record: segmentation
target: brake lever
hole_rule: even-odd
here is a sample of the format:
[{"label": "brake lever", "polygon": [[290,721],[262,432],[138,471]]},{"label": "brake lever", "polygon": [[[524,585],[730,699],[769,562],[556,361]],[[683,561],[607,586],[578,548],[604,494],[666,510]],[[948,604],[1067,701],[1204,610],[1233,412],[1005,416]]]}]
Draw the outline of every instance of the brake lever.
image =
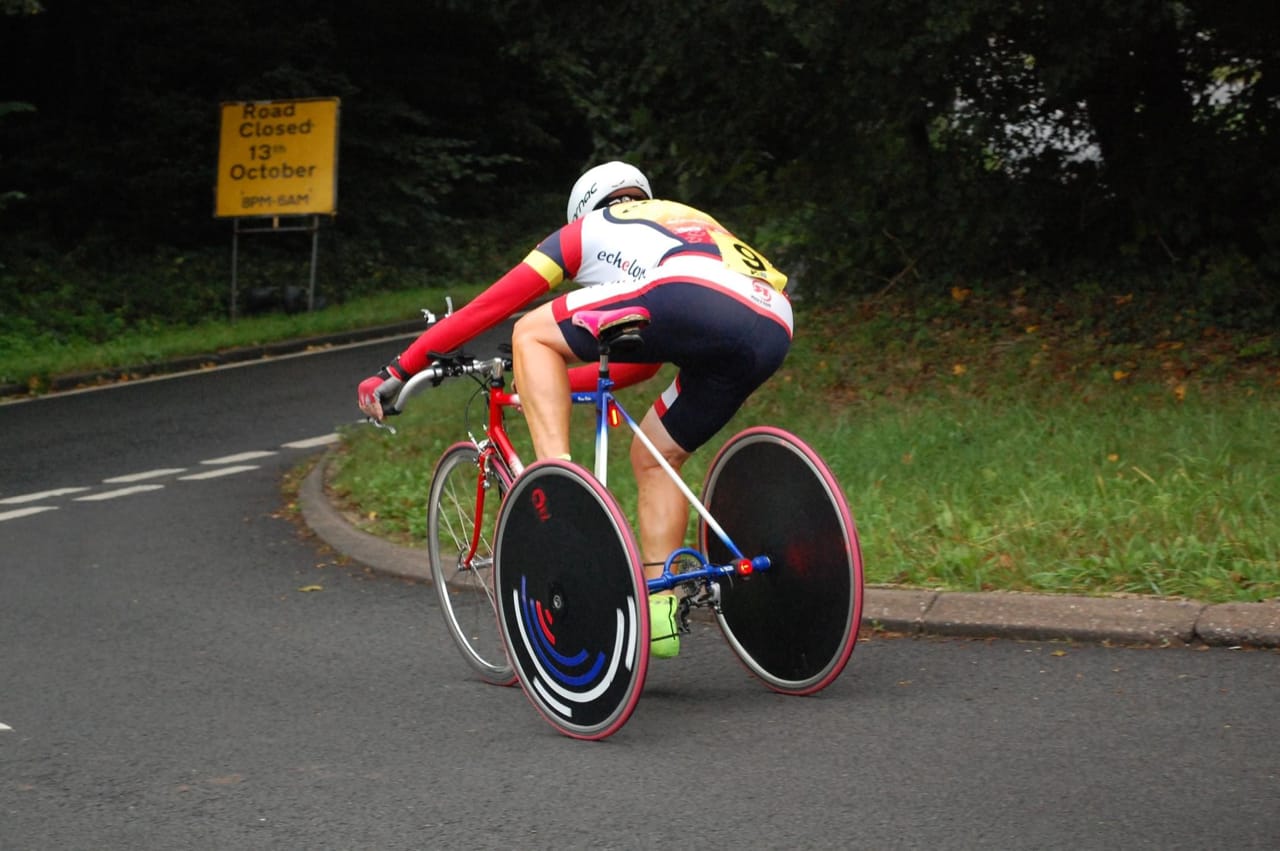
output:
[{"label": "brake lever", "polygon": [[435,324],[439,319],[446,318],[453,314],[453,304],[451,296],[446,296],[446,311],[444,315],[438,318],[433,312],[423,307],[421,311],[423,318],[428,325]]}]

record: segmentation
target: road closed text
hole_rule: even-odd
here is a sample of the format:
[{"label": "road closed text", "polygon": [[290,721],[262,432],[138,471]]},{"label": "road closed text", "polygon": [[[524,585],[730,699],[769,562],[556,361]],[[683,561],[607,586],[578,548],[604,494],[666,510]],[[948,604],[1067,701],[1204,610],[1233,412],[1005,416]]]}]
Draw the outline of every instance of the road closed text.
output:
[{"label": "road closed text", "polygon": [[304,99],[295,101],[238,102],[222,104],[215,216],[228,216],[318,213],[334,214],[336,207],[336,172],[338,99]]},{"label": "road closed text", "polygon": [[287,120],[296,117],[296,104],[292,103],[285,105],[245,103],[243,107],[243,118],[238,128],[238,134],[243,138],[283,137],[310,134],[314,128],[314,122],[309,118],[299,122]]}]

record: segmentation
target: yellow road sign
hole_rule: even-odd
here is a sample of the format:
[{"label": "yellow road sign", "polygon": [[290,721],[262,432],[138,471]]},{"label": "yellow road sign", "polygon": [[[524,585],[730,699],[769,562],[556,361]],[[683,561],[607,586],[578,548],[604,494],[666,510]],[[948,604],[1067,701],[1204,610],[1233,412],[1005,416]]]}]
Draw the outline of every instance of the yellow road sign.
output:
[{"label": "yellow road sign", "polygon": [[291,215],[336,214],[337,138],[339,102],[337,98],[222,103],[215,205],[215,217],[253,217]]}]

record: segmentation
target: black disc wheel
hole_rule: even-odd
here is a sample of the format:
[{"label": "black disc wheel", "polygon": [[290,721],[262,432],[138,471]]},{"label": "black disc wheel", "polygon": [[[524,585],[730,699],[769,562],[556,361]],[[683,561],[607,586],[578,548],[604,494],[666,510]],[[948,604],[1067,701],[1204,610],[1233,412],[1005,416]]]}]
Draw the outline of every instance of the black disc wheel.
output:
[{"label": "black disc wheel", "polygon": [[649,655],[647,588],[636,543],[624,516],[612,495],[587,471],[571,463],[552,460],[532,465],[514,482],[500,513],[495,551],[499,618],[506,650],[526,695],[545,719],[566,736],[599,740],[615,733],[629,718],[642,691]]},{"label": "black disc wheel", "polygon": [[[722,606],[718,621],[730,645],[741,661],[771,689],[788,694],[811,694],[829,685],[844,670],[856,642],[863,598],[862,562],[855,526],[845,498],[825,462],[800,439],[780,429],[759,426],[737,434],[726,443],[709,468],[703,495],[704,505],[745,557],[768,556],[770,566],[751,575],[721,581]],[[703,521],[699,525],[700,544],[713,563],[732,563],[734,554]]]}]

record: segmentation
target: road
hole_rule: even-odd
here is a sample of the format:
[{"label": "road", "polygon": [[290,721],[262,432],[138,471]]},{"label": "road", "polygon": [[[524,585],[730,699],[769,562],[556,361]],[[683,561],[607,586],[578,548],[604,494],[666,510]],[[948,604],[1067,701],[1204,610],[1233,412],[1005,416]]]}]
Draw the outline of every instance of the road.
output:
[{"label": "road", "polygon": [[473,681],[450,644],[430,588],[345,565],[283,512],[281,480],[354,418],[354,385],[404,344],[399,340],[0,406],[0,848],[10,851],[66,849],[242,849],[609,848],[928,848],[1077,849],[1276,848],[1280,825],[1280,653],[1224,649],[1140,649],[1062,644],[872,637],[860,642],[845,675],[821,695],[803,699],[775,696],[749,678],[708,624],[699,624],[676,661],[654,660],[641,704],[625,729],[603,743],[562,738],[539,718],[519,692]]}]

